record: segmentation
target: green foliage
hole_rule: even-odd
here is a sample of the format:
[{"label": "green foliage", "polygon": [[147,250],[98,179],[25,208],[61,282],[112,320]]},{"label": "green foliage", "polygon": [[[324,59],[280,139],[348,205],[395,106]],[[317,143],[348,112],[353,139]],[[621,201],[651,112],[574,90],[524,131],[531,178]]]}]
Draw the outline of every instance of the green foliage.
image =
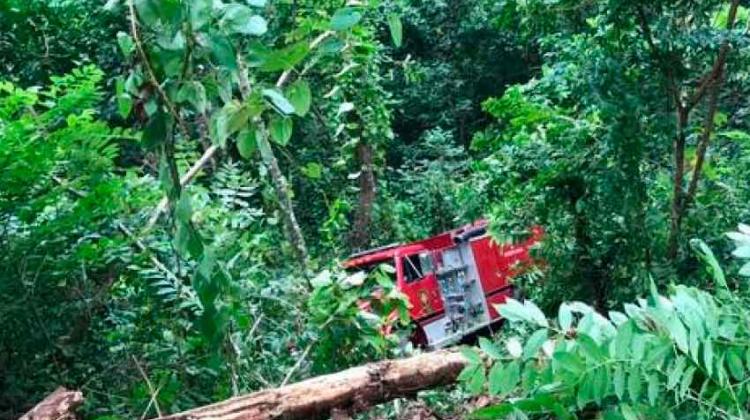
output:
[{"label": "green foliage", "polygon": [[[24,89],[6,81],[0,81],[0,165],[4,168],[0,174],[0,311],[2,354],[1,405],[19,408],[17,403],[40,397],[43,392],[60,384],[82,381],[95,367],[96,363],[80,370],[78,358],[95,357],[95,348],[90,345],[93,339],[91,327],[108,298],[109,289],[124,265],[118,254],[127,245],[116,231],[113,223],[127,212],[123,179],[114,174],[120,146],[137,139],[131,131],[110,128],[97,118],[94,108],[103,97],[101,89],[102,72],[94,67],[84,67],[62,77],[54,77],[49,87]],[[37,371],[32,381],[28,374]]]},{"label": "green foliage", "polygon": [[[477,410],[472,418],[502,418],[514,415],[553,415],[559,418],[574,418],[595,413],[606,418],[636,418],[696,416],[700,418],[741,418],[747,415],[747,404],[750,392],[747,385],[750,368],[748,340],[750,320],[745,295],[732,292],[719,280],[723,273],[713,272],[717,287],[715,294],[682,285],[672,286],[668,296],[659,295],[653,282],[648,297],[624,305],[624,312],[610,311],[606,317],[581,302],[563,303],[558,318],[548,321],[533,303],[510,299],[498,309],[512,323],[522,323],[535,332],[521,342],[517,337],[504,338],[502,344],[480,339],[480,348],[489,361],[489,368],[474,350],[467,354],[470,363],[459,377],[471,393],[479,394],[487,392],[504,400],[499,404]],[[729,234],[740,241],[747,239],[740,232]],[[734,254],[741,258],[742,251]]]},{"label": "green foliage", "polygon": [[[474,132],[485,127],[489,122],[482,112],[481,103],[486,97],[501,95],[508,85],[527,81],[532,73],[530,67],[537,59],[526,54],[516,36],[517,29],[506,29],[495,24],[497,12],[505,2],[496,0],[466,0],[458,2],[443,0],[410,0],[401,2],[398,15],[387,15],[389,40],[397,49],[392,53],[395,63],[393,75],[387,86],[389,91],[396,92],[399,106],[395,108],[393,128],[400,142],[417,146],[428,131],[440,128],[450,132],[457,146],[467,146]],[[393,153],[388,157],[399,167],[402,158],[401,154]],[[399,30],[403,33],[402,46],[398,41]]]},{"label": "green foliage", "polygon": [[[744,224],[740,224],[737,232],[728,233],[727,235],[735,242],[736,248],[732,253],[733,256],[740,259],[750,259],[750,228]],[[739,274],[743,276],[750,277],[750,262],[746,262],[739,270]]]},{"label": "green foliage", "polygon": [[[569,417],[746,416],[748,362],[745,284],[750,271],[750,232],[744,224],[725,241],[723,232],[750,215],[747,56],[747,8],[738,7],[736,30],[723,29],[730,18],[728,2],[667,2],[539,0],[514,1],[332,0],[110,0],[105,5],[87,0],[7,1],[0,3],[0,52],[4,79],[0,84],[0,393],[0,417],[13,418],[60,384],[86,394],[85,418],[144,418],[176,411],[381,358],[409,354],[406,304],[385,267],[367,274],[343,273],[335,263],[354,248],[420,238],[486,216],[498,241],[523,239],[530,225],[542,225],[546,237],[536,253],[540,264],[514,279],[531,301],[510,301],[499,310],[509,322],[499,343],[482,337],[477,348],[465,352],[473,364],[460,376],[472,394],[489,393],[495,405],[474,414],[478,417]],[[667,255],[675,171],[673,78],[685,102],[707,73],[725,40],[729,53],[713,119],[706,98],[696,104],[686,128],[685,175],[698,165],[705,121],[714,123],[696,192],[683,221],[676,260]],[[422,392],[417,399],[442,417],[461,416],[471,407],[464,389]],[[297,267],[288,215],[294,214],[310,250],[304,270]],[[215,152],[185,186],[178,182],[208,149]],[[401,400],[371,415],[408,416]],[[168,218],[159,218],[154,208],[166,194]],[[646,19],[655,50],[649,46],[642,20]]]},{"label": "green foliage", "polygon": [[467,153],[460,147],[455,145],[455,139],[448,130],[435,129],[425,133],[424,137],[418,144],[401,146],[398,150],[403,160],[401,167],[388,174],[391,183],[385,185],[388,192],[397,198],[397,203],[393,206],[385,207],[396,220],[392,229],[399,231],[397,236],[417,239],[425,237],[433,233],[450,229],[459,223],[459,217],[463,212],[455,198],[459,195],[469,169]]},{"label": "green foliage", "polygon": [[[368,274],[361,272],[345,275],[326,270],[317,275],[312,281],[314,288],[308,301],[308,309],[310,313],[310,322],[309,331],[317,331],[315,338],[317,343],[311,353],[312,371],[319,373],[335,371],[388,356],[395,347],[410,335],[407,298],[397,290],[391,275],[393,268],[384,266]],[[383,334],[393,328],[397,329],[395,334]]]},{"label": "green foliage", "polygon": [[[679,246],[687,252],[690,237],[717,238],[746,208],[748,189],[738,184],[740,168],[745,168],[744,145],[722,141],[722,134],[745,125],[740,119],[726,118],[739,110],[719,92],[717,122],[706,159],[707,166],[693,174],[706,110],[700,105],[686,128],[685,177],[675,178],[675,124],[669,85],[689,85],[714,64],[718,46],[724,38],[739,44],[728,31],[711,26],[709,17],[718,11],[717,1],[671,8],[662,3],[643,5],[633,2],[618,2],[614,5],[595,2],[573,8],[561,7],[559,14],[545,2],[505,2],[501,25],[520,26],[519,35],[546,57],[539,73],[531,82],[508,89],[503,96],[486,100],[482,106],[496,121],[494,126],[475,134],[471,147],[483,157],[474,166],[474,176],[460,195],[466,214],[477,215],[491,208],[495,234],[505,240],[532,224],[544,225],[547,235],[539,256],[549,263],[546,278],[527,291],[544,307],[555,307],[564,299],[581,299],[603,310],[646,289],[650,275],[661,285],[677,280],[697,283],[695,255],[683,251],[678,259],[671,257],[668,244],[674,230],[674,190],[684,195],[692,178],[698,177],[693,203],[677,208],[685,214]],[[730,91],[744,91],[744,71],[728,65]],[[677,23],[684,15],[693,17],[687,27]],[[729,60],[734,67],[745,59],[739,54]],[[647,37],[661,49],[654,53]]]},{"label": "green foliage", "polygon": [[47,84],[49,77],[66,73],[83,64],[93,64],[103,69],[109,75],[116,70],[120,63],[116,52],[118,37],[114,34],[125,24],[124,15],[111,13],[102,7],[102,2],[90,0],[55,1],[39,0],[27,1],[5,0],[0,3],[0,56],[4,57],[0,67],[3,78],[12,80],[26,86]]}]

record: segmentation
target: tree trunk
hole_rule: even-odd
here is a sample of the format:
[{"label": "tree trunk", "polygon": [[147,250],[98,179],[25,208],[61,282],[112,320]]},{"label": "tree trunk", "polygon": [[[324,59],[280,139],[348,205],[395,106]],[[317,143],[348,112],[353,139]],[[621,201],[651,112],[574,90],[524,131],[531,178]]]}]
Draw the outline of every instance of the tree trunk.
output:
[{"label": "tree trunk", "polygon": [[458,375],[467,363],[466,359],[457,351],[437,351],[399,360],[388,360],[352,368],[341,372],[312,378],[298,383],[274,389],[267,389],[203,407],[160,418],[162,420],[191,420],[210,419],[214,420],[257,419],[319,419],[331,417],[333,411],[340,414],[342,410],[352,413],[395,398],[414,395],[417,391],[454,383]]},{"label": "tree trunk", "polygon": [[671,227],[668,242],[668,255],[670,259],[675,259],[678,252],[678,241],[680,233],[683,197],[684,161],[684,157],[686,141],[686,131],[689,115],[689,111],[678,104],[677,107],[677,131],[674,143],[673,153],[674,159],[673,192],[671,211]]},{"label": "tree trunk", "polygon": [[363,249],[369,246],[371,238],[371,234],[372,214],[374,202],[376,195],[376,181],[374,171],[373,156],[374,152],[372,146],[363,140],[359,140],[356,151],[358,160],[361,165],[359,180],[359,204],[356,212],[354,224],[350,236],[350,242],[353,249]]},{"label": "tree trunk", "polygon": [[[294,252],[298,263],[303,270],[307,269],[308,255],[305,240],[295,214],[288,183],[280,169],[278,162],[268,138],[269,134],[261,118],[257,116],[253,122],[258,128],[261,134],[256,140],[261,157],[269,172],[281,212],[286,233]],[[238,74],[239,78],[240,93],[243,100],[248,100],[251,94],[250,84],[247,75],[247,69],[241,56],[237,55],[237,60],[239,68]],[[276,83],[277,88],[281,87],[288,77],[289,73],[285,71]],[[315,40],[311,46],[316,45]]]},{"label": "tree trunk", "polygon": [[63,387],[59,387],[40,402],[33,408],[18,420],[71,420],[76,419],[75,411],[79,406],[83,404],[83,397],[81,391],[70,391]]},{"label": "tree trunk", "polygon": [[[668,243],[668,255],[672,260],[676,259],[679,250],[678,243],[681,232],[681,225],[691,201],[694,199],[706,152],[713,131],[714,119],[717,108],[717,101],[723,80],[726,60],[731,47],[728,40],[724,40],[721,46],[711,71],[701,84],[689,102],[686,108],[678,103],[678,137],[682,142],[680,150],[675,146],[675,162],[678,166],[679,171],[675,173],[674,197],[672,206],[671,227]],[[687,194],[683,193],[682,182],[684,173],[684,164],[685,130],[687,126],[688,115],[690,111],[700,100],[704,95],[709,90],[707,114],[702,129],[702,134],[698,147],[695,165]],[[726,29],[730,30],[734,27],[740,0],[733,0],[730,6],[727,19]],[[678,178],[679,173],[679,185],[677,184]],[[676,159],[680,159],[679,164]]]},{"label": "tree trunk", "polygon": [[[295,214],[288,183],[280,169],[278,162],[273,152],[272,147],[268,139],[268,133],[263,129],[263,135],[258,137],[257,140],[262,159],[269,171],[283,218],[284,226],[299,265],[303,269],[307,269],[308,255],[305,240]],[[255,123],[261,124],[259,121]]]}]

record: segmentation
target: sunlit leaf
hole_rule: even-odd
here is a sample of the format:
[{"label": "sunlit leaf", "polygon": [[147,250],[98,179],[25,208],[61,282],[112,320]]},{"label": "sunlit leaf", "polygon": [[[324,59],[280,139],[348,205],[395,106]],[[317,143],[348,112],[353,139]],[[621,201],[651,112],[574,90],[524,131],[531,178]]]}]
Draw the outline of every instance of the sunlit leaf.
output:
[{"label": "sunlit leaf", "polygon": [[349,29],[358,23],[362,16],[361,12],[357,8],[351,7],[347,7],[336,10],[330,22],[331,29],[335,31],[343,31]]}]

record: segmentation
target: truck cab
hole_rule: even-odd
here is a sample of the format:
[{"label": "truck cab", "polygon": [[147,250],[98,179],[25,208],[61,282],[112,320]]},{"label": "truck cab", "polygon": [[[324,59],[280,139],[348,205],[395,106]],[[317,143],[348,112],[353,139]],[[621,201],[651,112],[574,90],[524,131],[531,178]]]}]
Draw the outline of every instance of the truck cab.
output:
[{"label": "truck cab", "polygon": [[417,327],[414,339],[415,343],[430,348],[438,348],[454,343],[467,335],[501,320],[494,306],[504,302],[513,292],[510,280],[522,266],[532,263],[528,250],[541,239],[542,229],[537,227],[531,229],[531,235],[526,240],[516,243],[496,244],[487,233],[487,221],[480,220],[420,241],[404,244],[393,244],[353,255],[342,264],[349,270],[358,269],[367,270],[382,263],[392,264],[395,268],[395,279],[398,289],[407,296],[410,304],[409,315]]}]

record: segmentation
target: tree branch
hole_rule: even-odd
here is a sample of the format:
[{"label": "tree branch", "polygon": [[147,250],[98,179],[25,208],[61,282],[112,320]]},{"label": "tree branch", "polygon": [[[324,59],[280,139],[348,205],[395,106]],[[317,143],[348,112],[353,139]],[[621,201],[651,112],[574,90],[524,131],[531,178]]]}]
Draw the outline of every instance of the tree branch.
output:
[{"label": "tree branch", "polygon": [[[203,154],[180,179],[180,183],[182,187],[188,185],[205,165],[208,161],[209,162],[219,149],[215,144],[205,150]],[[165,196],[160,202],[149,219],[148,223],[144,230],[147,231],[153,228],[161,214],[165,211],[168,205],[168,200]],[[334,34],[334,31],[326,31],[321,34],[310,43],[309,48],[311,50],[319,46],[325,39]],[[279,77],[275,85],[277,88],[281,88],[287,82],[291,75],[292,70],[286,70]]]},{"label": "tree branch", "polygon": [[179,114],[175,106],[171,101],[163,89],[158,80],[138,34],[137,25],[137,17],[134,5],[134,0],[129,0],[128,4],[131,34],[134,44],[149,77],[150,83],[158,93],[167,108],[177,122],[180,130],[186,138],[190,138],[190,134],[184,121]]},{"label": "tree branch", "polygon": [[153,385],[145,371],[135,356],[131,356],[139,372],[144,379],[146,383],[150,393],[150,400],[146,409],[142,417],[144,419],[149,410],[152,404],[154,406],[158,416],[161,417],[162,415],[157,399],[158,393],[160,389],[155,389]]}]

